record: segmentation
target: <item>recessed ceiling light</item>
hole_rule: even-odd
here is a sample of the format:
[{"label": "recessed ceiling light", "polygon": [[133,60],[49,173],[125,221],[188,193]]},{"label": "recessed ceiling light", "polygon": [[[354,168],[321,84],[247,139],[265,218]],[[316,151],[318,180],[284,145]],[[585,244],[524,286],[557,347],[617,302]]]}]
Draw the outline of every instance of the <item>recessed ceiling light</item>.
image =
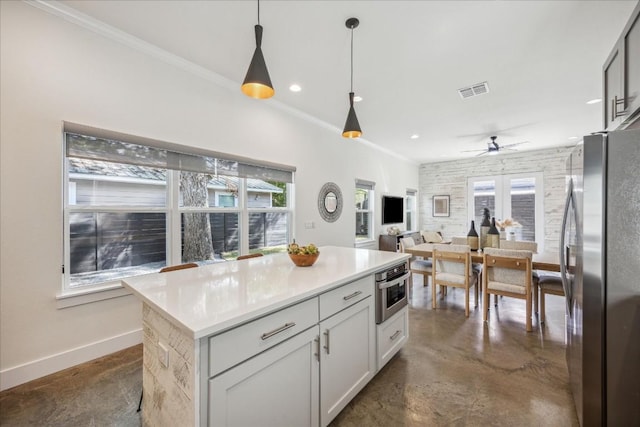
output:
[{"label": "recessed ceiling light", "polygon": [[412,139],[418,139],[419,137],[419,135],[417,134],[413,134],[409,137]]},{"label": "recessed ceiling light", "polygon": [[299,92],[301,91],[301,87],[297,84],[293,84],[288,88],[293,92]]},{"label": "recessed ceiling light", "polygon": [[602,99],[596,98],[598,99],[593,99],[586,102],[586,103],[590,105],[592,104],[596,104],[602,102]]},{"label": "recessed ceiling light", "polygon": [[570,139],[568,140],[576,140],[580,138],[576,136],[572,136],[568,138]]},{"label": "recessed ceiling light", "polygon": [[362,97],[358,96],[354,96],[354,102],[360,102],[364,99]]}]

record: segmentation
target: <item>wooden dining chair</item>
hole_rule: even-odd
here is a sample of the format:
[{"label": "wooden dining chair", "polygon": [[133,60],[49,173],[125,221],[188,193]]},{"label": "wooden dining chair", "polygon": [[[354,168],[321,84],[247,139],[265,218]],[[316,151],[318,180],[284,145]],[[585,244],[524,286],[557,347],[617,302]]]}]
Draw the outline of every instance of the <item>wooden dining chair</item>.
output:
[{"label": "wooden dining chair", "polygon": [[[432,289],[432,309],[437,308],[436,295],[436,287],[440,284],[443,297],[446,292],[446,288],[450,286],[462,288],[465,290],[465,316],[469,318],[469,313],[470,287],[476,285],[479,277],[472,270],[470,249],[469,245],[447,245],[437,244],[433,246]],[[475,286],[475,305],[477,308],[478,302],[478,287]]]},{"label": "wooden dining chair", "polygon": [[537,248],[538,244],[532,241],[516,240],[500,240],[500,249],[524,250],[531,251],[533,253],[537,253]]},{"label": "wooden dining chair", "polygon": [[185,269],[198,267],[198,264],[191,262],[192,263],[187,263],[176,265],[171,266],[167,266],[163,268],[158,272],[163,273],[174,271]]},{"label": "wooden dining chair", "polygon": [[[538,245],[537,243],[532,241],[516,240],[500,240],[500,249],[525,250],[530,251],[535,254],[537,253]],[[535,269],[532,272],[533,300],[533,312],[538,314],[539,295],[537,281],[538,277],[538,273]],[[496,305],[497,303],[497,295],[494,298]]]},{"label": "wooden dining chair", "polygon": [[485,248],[483,256],[483,299],[484,303],[483,316],[484,321],[488,321],[489,301],[490,294],[522,299],[526,301],[526,331],[530,332],[532,328],[532,251]]},{"label": "wooden dining chair", "polygon": [[[431,275],[432,267],[432,263],[430,259],[420,259],[413,256],[410,260],[409,266],[412,273],[410,280],[410,286],[413,290],[413,274],[419,274],[423,276],[423,286],[427,286],[429,277]],[[404,253],[406,248],[409,248],[415,246],[415,240],[411,237],[400,238],[400,250]]]},{"label": "wooden dining chair", "polygon": [[560,296],[564,297],[565,295],[561,279],[559,273],[549,272],[543,272],[545,273],[540,273],[535,281],[538,289],[539,289],[540,307],[540,323],[544,324],[546,320],[545,311],[545,298],[546,294]]},{"label": "wooden dining chair", "polygon": [[236,259],[239,260],[249,259],[252,258],[261,257],[264,255],[261,253],[255,253],[251,254],[243,255],[237,257]]},{"label": "wooden dining chair", "polygon": [[[477,282],[480,290],[482,290],[482,283],[481,279],[482,271],[482,263],[472,263],[472,268],[474,272],[477,276]],[[466,235],[465,237],[459,236],[455,236],[451,238],[451,245],[468,245],[468,241]]]}]

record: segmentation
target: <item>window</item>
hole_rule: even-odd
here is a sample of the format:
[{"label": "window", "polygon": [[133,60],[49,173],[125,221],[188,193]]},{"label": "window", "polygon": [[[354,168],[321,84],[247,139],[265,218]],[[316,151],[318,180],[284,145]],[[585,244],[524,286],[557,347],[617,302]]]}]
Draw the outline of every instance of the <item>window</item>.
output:
[{"label": "window", "polygon": [[164,266],[188,262],[216,262],[250,252],[284,252],[291,233],[292,204],[288,196],[293,190],[293,168],[249,164],[246,159],[238,160],[226,155],[65,123],[65,226],[64,293],[117,282],[123,278],[157,271]]},{"label": "window", "polygon": [[488,208],[492,216],[498,221],[509,218],[517,222],[517,226],[504,230],[516,240],[523,240],[534,241],[538,243],[538,251],[542,251],[544,247],[544,240],[543,177],[542,173],[529,173],[527,174],[519,174],[468,178],[469,220],[475,220],[477,228],[481,225],[483,208]]},{"label": "window", "polygon": [[416,203],[417,197],[417,191],[415,190],[408,189],[406,193],[405,203],[406,221],[406,230],[418,230],[417,215]]},{"label": "window", "polygon": [[356,244],[371,240],[373,240],[373,218],[374,183],[372,182],[360,180],[356,180],[355,198],[356,226],[356,237],[355,235]]}]

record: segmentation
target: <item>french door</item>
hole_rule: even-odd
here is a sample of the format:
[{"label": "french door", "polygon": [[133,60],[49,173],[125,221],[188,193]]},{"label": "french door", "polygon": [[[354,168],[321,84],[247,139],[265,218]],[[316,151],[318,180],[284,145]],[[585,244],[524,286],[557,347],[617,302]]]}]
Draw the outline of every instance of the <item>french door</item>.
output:
[{"label": "french door", "polygon": [[484,207],[488,208],[491,216],[496,218],[496,221],[502,221],[509,218],[518,223],[518,226],[508,228],[507,232],[513,234],[514,239],[521,240],[534,241],[538,243],[538,252],[542,252],[544,248],[544,208],[543,175],[540,171],[535,173],[498,175],[468,178],[468,220],[475,220],[478,232],[481,223]]}]

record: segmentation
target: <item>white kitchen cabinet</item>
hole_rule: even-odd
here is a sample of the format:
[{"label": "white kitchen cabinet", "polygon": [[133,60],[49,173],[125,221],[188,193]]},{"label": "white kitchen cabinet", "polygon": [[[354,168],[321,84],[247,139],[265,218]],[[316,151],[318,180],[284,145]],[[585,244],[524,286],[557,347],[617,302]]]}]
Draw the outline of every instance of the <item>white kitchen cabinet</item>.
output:
[{"label": "white kitchen cabinet", "polygon": [[162,397],[162,405],[144,404],[143,425],[218,426],[232,425],[255,426],[314,426],[329,423],[376,373],[375,339],[374,273],[409,259],[408,254],[329,246],[320,248],[322,257],[312,268],[294,268],[287,254],[276,254],[253,261],[216,263],[193,269],[127,278],[124,285],[143,301],[143,317],[145,332],[145,355],[158,355],[161,342],[167,347],[168,363],[145,363],[144,373],[145,395]]},{"label": "white kitchen cabinet", "polygon": [[209,380],[209,426],[236,426],[240,427],[253,426],[317,426],[319,421],[319,396],[318,327],[317,325],[279,344],[251,359]]},{"label": "white kitchen cabinet", "polygon": [[603,67],[604,117],[604,126],[606,130],[623,129],[630,125],[640,117],[640,2],[634,10],[621,35],[607,59]]},{"label": "white kitchen cabinet", "polygon": [[408,325],[408,307],[405,307],[383,323],[377,326],[377,363],[378,371],[404,346],[408,339],[409,332]]},{"label": "white kitchen cabinet", "polygon": [[312,298],[286,308],[215,336],[209,338],[209,376],[214,376],[235,365],[294,336],[312,326],[317,325],[319,317],[318,308],[318,298]]},{"label": "white kitchen cabinet", "polygon": [[[326,426],[368,382],[374,375],[376,371],[375,360],[375,313],[374,298],[370,296],[357,303],[320,322],[320,341],[321,345],[320,370],[320,422],[322,426]],[[373,278],[369,277],[371,287],[373,287]]]}]

